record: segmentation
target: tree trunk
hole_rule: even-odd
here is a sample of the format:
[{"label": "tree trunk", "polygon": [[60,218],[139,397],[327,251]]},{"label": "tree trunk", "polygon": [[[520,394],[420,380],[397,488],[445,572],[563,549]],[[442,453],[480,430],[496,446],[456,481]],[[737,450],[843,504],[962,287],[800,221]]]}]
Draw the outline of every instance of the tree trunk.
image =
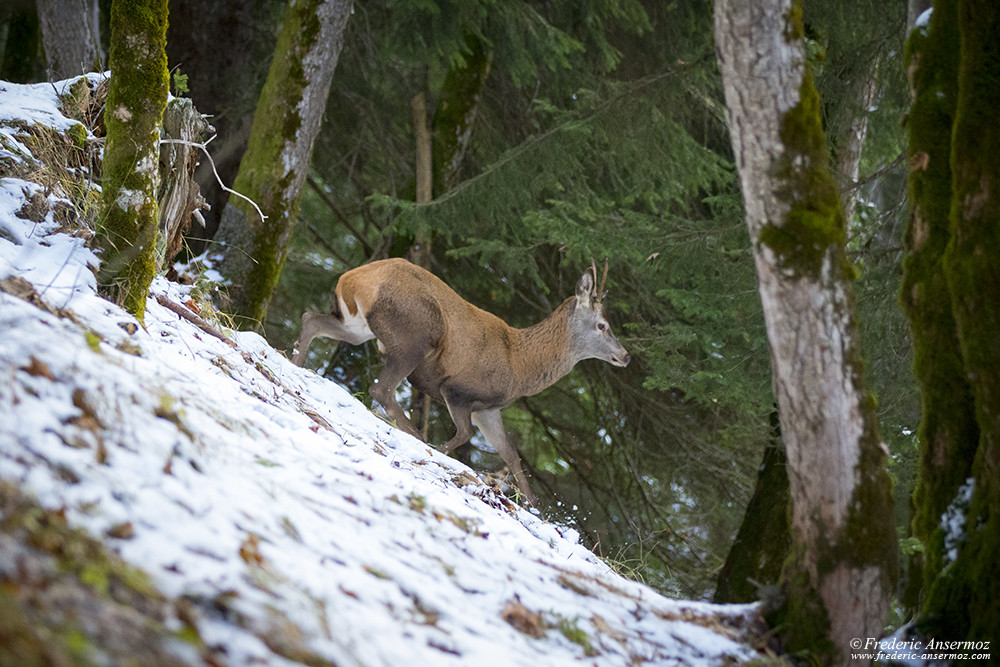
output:
[{"label": "tree trunk", "polygon": [[102,251],[98,283],[104,294],[142,320],[150,282],[156,273],[155,250],[158,220],[157,188],[159,180],[158,169],[161,122],[168,94],[168,76],[165,51],[167,15],[167,0],[147,0],[143,2],[117,2],[113,4],[110,19],[111,32],[110,67],[112,72],[104,116],[107,131],[103,168],[102,213],[97,232]]},{"label": "tree trunk", "polygon": [[[415,145],[415,200],[418,204],[431,202],[433,193],[433,161],[431,131],[428,123],[426,95],[425,89],[421,91],[411,99]],[[416,231],[414,242],[408,253],[410,261],[426,269],[431,270],[431,256],[433,237],[433,231],[427,224],[422,224]],[[413,387],[411,403],[411,418],[417,426],[424,441],[429,441],[429,434],[431,407],[431,396]]]},{"label": "tree trunk", "polygon": [[2,60],[0,64],[0,80],[23,84],[44,80],[45,73],[42,67],[40,30],[37,11],[31,2],[20,0],[4,8],[11,13],[6,23],[7,33]]},{"label": "tree trunk", "polygon": [[994,118],[1000,87],[1000,8],[991,0],[946,0],[937,2],[926,34],[921,28],[910,39],[907,64],[915,96],[910,124],[911,192],[914,208],[908,235],[903,300],[911,320],[924,405],[921,427],[921,462],[914,500],[914,533],[925,542],[924,604],[918,625],[926,636],[941,640],[994,641],[1000,634],[1000,584],[995,573],[1000,537],[1000,350],[995,343],[1000,317],[995,287],[1000,283],[1000,168],[996,160],[1000,137]]},{"label": "tree trunk", "polygon": [[844,209],[844,216],[848,226],[852,225],[859,195],[858,186],[858,179],[862,153],[867,132],[869,110],[875,99],[879,63],[869,63],[865,71],[855,72],[854,77],[848,84],[851,99],[845,111],[839,134],[835,139],[836,153],[836,172],[839,182]]},{"label": "tree trunk", "polygon": [[[470,55],[462,67],[450,66],[441,88],[436,109],[430,126],[427,119],[426,95],[423,91],[413,98],[412,106],[416,148],[416,203],[421,204],[430,203],[434,196],[444,194],[454,185],[454,180],[463,161],[471,136],[483,90],[491,67],[492,53],[486,51],[479,39],[469,37]],[[409,255],[410,260],[430,270],[434,230],[425,222],[417,230]],[[420,424],[423,438],[428,440],[431,405],[430,397],[414,391],[413,422]]]},{"label": "tree trunk", "polygon": [[772,619],[790,651],[809,651],[826,664],[849,664],[851,638],[880,636],[896,577],[897,551],[889,480],[884,467],[887,450],[878,437],[873,399],[864,387],[851,284],[852,270],[845,255],[846,225],[821,126],[819,98],[805,64],[800,4],[787,0],[746,3],[741,0],[718,0],[715,7],[715,34],[732,141],[743,194],[772,359],[773,380],[787,455],[790,488],[792,553],[781,576],[785,602]]},{"label": "tree trunk", "polygon": [[772,415],[773,439],[766,445],[753,496],[747,506],[744,518],[725,562],[719,573],[716,591],[712,601],[722,603],[743,603],[765,598],[765,605],[770,603],[768,592],[778,585],[783,563],[789,551],[788,509],[790,500],[786,458],[777,415],[775,411]]},{"label": "tree trunk", "polygon": [[940,519],[970,474],[979,436],[973,408],[973,401],[959,347],[958,332],[952,310],[952,302],[942,262],[950,236],[949,210],[952,197],[951,134],[958,92],[957,83],[959,44],[957,17],[954,2],[950,2],[933,15],[930,26],[917,30],[910,38],[907,50],[907,70],[914,99],[908,119],[910,163],[909,190],[912,207],[910,222],[904,241],[906,250],[900,300],[910,324],[915,353],[914,371],[922,394],[922,415],[918,435],[921,445],[918,477],[913,496],[912,532],[926,545],[911,569],[911,577],[922,577],[926,589],[936,580],[945,565],[945,531]]},{"label": "tree trunk", "polygon": [[57,81],[100,69],[101,65],[100,36],[98,18],[98,0],[36,0],[38,14],[49,74],[52,80]]},{"label": "tree trunk", "polygon": [[433,169],[434,192],[439,196],[455,186],[459,171],[464,161],[478,113],[483,92],[492,67],[493,52],[488,50],[479,38],[470,37],[465,40],[469,50],[464,67],[450,67],[444,81],[433,121],[433,152],[435,157]]},{"label": "tree trunk", "polygon": [[[429,203],[432,199],[433,169],[433,162],[431,132],[427,117],[426,92],[422,90],[411,99],[415,146],[415,201],[419,204]],[[426,269],[430,269],[432,238],[432,230],[424,223],[417,229],[414,240],[409,252],[409,260]]]},{"label": "tree trunk", "polygon": [[[170,0],[170,22],[167,46],[169,64],[188,76],[189,96],[199,111],[209,116],[217,134],[211,145],[213,160],[222,182],[229,185],[235,180],[242,156],[246,148],[254,113],[275,49],[275,41],[285,3],[267,2],[256,0]],[[197,254],[203,250],[205,241],[213,238],[230,195],[217,182],[210,163],[203,159],[196,176],[202,193],[211,208],[204,212],[205,229],[193,229],[187,240],[197,237],[192,251]],[[191,30],[190,26],[210,26],[210,29]]]},{"label": "tree trunk", "polygon": [[255,201],[263,209],[264,220],[248,202],[232,197],[224,210],[216,239],[220,252],[218,269],[229,282],[229,310],[240,327],[255,328],[263,318],[280,274],[299,209],[301,189],[307,175],[314,140],[319,130],[332,78],[343,42],[344,31],[352,9],[352,0],[306,0],[289,5],[284,19],[269,74],[257,106],[249,141],[233,189]]},{"label": "tree trunk", "polygon": [[[163,121],[163,135],[167,141],[161,147],[160,153],[161,191],[159,195],[160,234],[157,246],[157,267],[166,272],[183,245],[183,238],[194,218],[204,227],[201,211],[208,206],[194,177],[199,162],[203,157],[201,150],[192,144],[200,142],[205,134],[212,129],[203,115],[199,113],[189,98],[178,97],[171,99],[165,110]],[[170,139],[182,143],[169,143]]]}]

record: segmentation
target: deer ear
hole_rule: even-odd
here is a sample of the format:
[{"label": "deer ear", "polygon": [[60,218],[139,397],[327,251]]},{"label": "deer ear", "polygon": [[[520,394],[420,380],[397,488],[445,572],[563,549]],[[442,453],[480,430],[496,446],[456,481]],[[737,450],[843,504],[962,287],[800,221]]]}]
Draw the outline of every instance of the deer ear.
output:
[{"label": "deer ear", "polygon": [[594,285],[594,277],[592,271],[588,270],[583,273],[577,284],[576,291],[577,301],[578,305],[585,308],[589,308],[593,297]]}]

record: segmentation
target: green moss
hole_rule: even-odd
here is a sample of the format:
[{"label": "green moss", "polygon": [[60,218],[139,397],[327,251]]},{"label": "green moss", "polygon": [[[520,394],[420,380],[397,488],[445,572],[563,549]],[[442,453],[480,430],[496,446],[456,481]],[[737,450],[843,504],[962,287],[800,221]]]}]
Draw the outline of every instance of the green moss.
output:
[{"label": "green moss", "polygon": [[799,90],[800,102],[785,114],[781,121],[780,136],[784,149],[774,174],[782,185],[777,195],[791,206],[785,219],[779,224],[770,223],[762,228],[759,240],[777,254],[779,266],[797,276],[819,278],[825,257],[830,253],[841,276],[853,276],[843,248],[846,241],[846,226],[838,188],[830,170],[827,145],[820,118],[820,100],[811,74],[807,69]]},{"label": "green moss", "polygon": [[[790,495],[784,447],[780,441],[780,432],[775,428],[774,439],[766,446],[755,489],[729,554],[719,574],[717,588],[712,601],[723,603],[750,602],[757,600],[760,594],[758,585],[776,585],[780,578],[782,565],[789,552],[790,541],[788,516],[790,504]],[[774,421],[777,426],[777,412]]]},{"label": "green moss", "polygon": [[112,40],[109,61],[112,73],[104,117],[107,130],[105,150],[102,214],[98,228],[98,236],[102,251],[98,282],[104,294],[124,307],[141,321],[150,282],[155,274],[155,241],[158,229],[157,185],[160,126],[167,96],[169,78],[165,51],[167,0],[158,0],[151,4],[115,3],[111,13]]},{"label": "green moss", "polygon": [[[1000,60],[997,56],[1000,27],[1000,8],[993,3],[967,3],[936,7],[925,49],[947,47],[936,43],[938,39],[960,44],[950,151],[951,181],[948,238],[941,267],[951,298],[951,308],[958,335],[962,371],[967,379],[979,438],[969,429],[950,449],[967,458],[920,470],[929,487],[937,486],[936,493],[923,499],[926,504],[950,502],[956,493],[939,482],[954,483],[956,474],[965,471],[976,481],[971,502],[965,514],[965,542],[957,545],[954,560],[942,553],[946,546],[936,530],[929,541],[929,556],[938,556],[937,568],[928,567],[924,606],[920,626],[934,636],[949,639],[994,640],[1000,631],[1000,611],[996,604],[1000,589],[995,574],[996,553],[1000,545],[1000,484],[997,477],[1000,461],[1000,349],[996,345],[996,332],[1000,324],[1000,307],[995,294],[1000,275],[1000,230],[995,222],[1000,218],[1000,167],[995,156],[1000,147],[1000,135],[995,122],[995,110],[1000,101]],[[946,31],[953,20],[958,30]],[[939,23],[933,22],[940,12],[944,14]]]},{"label": "green moss", "polygon": [[[35,563],[33,576],[23,579],[5,573],[0,588],[0,664],[33,665],[69,664],[82,665],[110,663],[171,665],[180,663],[164,649],[164,641],[172,634],[162,627],[167,600],[153,585],[145,573],[127,564],[84,531],[69,526],[62,511],[46,510],[11,485],[0,481],[0,532]],[[85,612],[92,618],[79,628],[75,619]]]},{"label": "green moss", "polygon": [[74,123],[66,131],[67,135],[73,142],[76,147],[82,149],[86,147],[87,141],[87,129],[80,123]]},{"label": "green moss", "polygon": [[837,648],[830,639],[830,623],[825,607],[816,590],[811,586],[807,572],[794,569],[800,560],[794,553],[789,557],[783,576],[783,604],[776,606],[771,612],[765,612],[765,620],[781,638],[782,646],[785,651],[799,658],[806,664],[836,664]]},{"label": "green moss", "polygon": [[576,620],[572,620],[562,617],[558,617],[557,624],[557,628],[562,635],[575,644],[579,645],[583,649],[585,656],[592,657],[599,655],[599,651],[594,648],[586,632],[580,629]]},{"label": "green moss", "polygon": [[784,35],[786,42],[791,43],[799,42],[805,38],[805,32],[803,20],[803,13],[801,0],[793,0],[792,4],[785,16],[785,31]]},{"label": "green moss", "polygon": [[438,103],[434,113],[432,131],[433,191],[437,196],[452,188],[460,159],[469,140],[472,121],[479,103],[485,83],[491,70],[492,56],[480,39],[471,36],[464,39],[469,52],[462,67],[453,64],[449,68],[439,93]]},{"label": "green moss", "polygon": [[92,330],[89,330],[84,333],[85,341],[90,349],[95,352],[100,352],[100,344],[102,340],[101,336]]},{"label": "green moss", "polygon": [[906,44],[905,61],[914,97],[907,123],[911,167],[908,185],[913,210],[905,239],[904,273],[899,299],[910,323],[915,355],[914,371],[922,393],[922,414],[919,428],[920,454],[918,477],[912,500],[912,533],[924,542],[924,556],[916,563],[923,571],[924,587],[930,587],[942,571],[944,543],[939,518],[969,474],[979,438],[971,394],[962,359],[943,258],[951,234],[949,216],[952,196],[951,139],[958,91],[957,80],[959,45],[955,4],[947,2],[936,8],[927,31],[915,30]]},{"label": "green moss", "polygon": [[24,84],[47,80],[42,55],[42,42],[38,14],[33,5],[29,4],[11,3],[7,20],[7,29],[6,42],[0,67],[0,79],[11,82]]}]

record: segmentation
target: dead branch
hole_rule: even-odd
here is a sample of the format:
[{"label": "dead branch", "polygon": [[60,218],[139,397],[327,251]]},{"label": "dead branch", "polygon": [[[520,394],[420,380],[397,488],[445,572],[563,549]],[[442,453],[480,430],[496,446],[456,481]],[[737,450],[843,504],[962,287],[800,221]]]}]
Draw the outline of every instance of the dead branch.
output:
[{"label": "dead branch", "polygon": [[190,322],[206,333],[215,337],[221,340],[231,347],[237,348],[236,343],[226,337],[217,329],[198,315],[182,305],[174,303],[162,295],[157,294],[155,297],[158,303],[164,307]]}]

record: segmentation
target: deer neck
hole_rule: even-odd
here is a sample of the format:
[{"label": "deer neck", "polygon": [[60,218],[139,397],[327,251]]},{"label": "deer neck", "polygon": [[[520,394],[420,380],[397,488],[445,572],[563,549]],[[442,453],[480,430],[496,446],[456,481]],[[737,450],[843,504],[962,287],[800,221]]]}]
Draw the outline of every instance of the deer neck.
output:
[{"label": "deer neck", "polygon": [[559,380],[571,370],[577,361],[572,355],[572,340],[568,323],[569,315],[575,306],[575,297],[569,297],[557,309],[544,320],[528,328],[512,330],[511,364],[519,395],[526,396],[536,394]]}]

